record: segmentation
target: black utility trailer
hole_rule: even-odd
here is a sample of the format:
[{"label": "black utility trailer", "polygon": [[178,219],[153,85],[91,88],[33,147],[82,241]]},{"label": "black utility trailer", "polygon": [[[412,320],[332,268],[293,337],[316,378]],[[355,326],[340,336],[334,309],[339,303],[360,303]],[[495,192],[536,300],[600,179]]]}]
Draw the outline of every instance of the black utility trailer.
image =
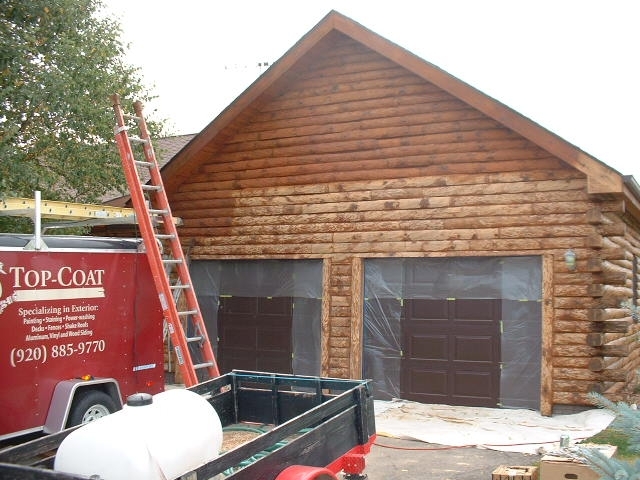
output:
[{"label": "black utility trailer", "polygon": [[[364,458],[375,438],[375,421],[373,403],[368,381],[289,375],[242,371],[234,371],[194,386],[189,389],[207,399],[217,412],[223,427],[233,428],[243,425],[260,425],[267,426],[263,434],[222,454],[218,457],[181,477],[186,480],[227,478],[235,480],[332,480],[340,470],[349,478],[364,478]],[[0,479],[76,479],[85,478],[53,470],[56,449],[73,428],[0,451]]]}]

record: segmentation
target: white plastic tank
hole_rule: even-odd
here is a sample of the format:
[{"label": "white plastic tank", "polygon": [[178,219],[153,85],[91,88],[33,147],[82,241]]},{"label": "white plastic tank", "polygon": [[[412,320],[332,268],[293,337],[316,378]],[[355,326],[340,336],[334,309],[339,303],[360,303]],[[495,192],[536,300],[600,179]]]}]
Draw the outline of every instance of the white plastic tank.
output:
[{"label": "white plastic tank", "polygon": [[147,480],[167,480],[177,478],[214,459],[219,455],[223,438],[221,422],[214,408],[201,396],[188,390],[172,389],[153,396],[146,394],[137,394],[130,397],[122,410],[84,425],[66,437],[58,448],[53,468],[58,471],[88,476],[97,475],[104,480],[134,479]]}]

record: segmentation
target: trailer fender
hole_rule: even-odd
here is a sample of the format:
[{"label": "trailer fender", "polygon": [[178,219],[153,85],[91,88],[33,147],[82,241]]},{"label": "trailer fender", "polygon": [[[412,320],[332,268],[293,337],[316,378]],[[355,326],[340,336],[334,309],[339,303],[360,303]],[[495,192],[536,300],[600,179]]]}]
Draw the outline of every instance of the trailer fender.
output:
[{"label": "trailer fender", "polygon": [[275,480],[338,480],[334,473],[326,468],[300,465],[292,465],[283,470],[276,478]]},{"label": "trailer fender", "polygon": [[376,434],[372,434],[366,442],[366,443],[357,445],[346,453],[327,466],[328,469],[333,472],[338,472],[343,471],[345,478],[349,478],[354,479],[367,477],[363,473],[366,466],[365,456],[369,453],[376,438]]},{"label": "trailer fender", "polygon": [[79,398],[83,395],[87,395],[90,391],[97,392],[101,392],[105,398],[112,402],[109,406],[119,410],[122,408],[122,401],[119,386],[116,380],[112,378],[93,378],[89,380],[77,379],[64,380],[58,383],[55,387],[44,427],[44,432],[48,434],[58,432],[66,428],[71,412],[74,399]]}]

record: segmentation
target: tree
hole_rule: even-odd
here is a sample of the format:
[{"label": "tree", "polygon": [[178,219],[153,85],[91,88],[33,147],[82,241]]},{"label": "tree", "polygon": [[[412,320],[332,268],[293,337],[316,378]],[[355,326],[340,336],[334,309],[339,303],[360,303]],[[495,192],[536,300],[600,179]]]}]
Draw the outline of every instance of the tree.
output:
[{"label": "tree", "polygon": [[[120,94],[124,103],[134,99],[147,102],[152,98],[143,83],[138,69],[124,62],[125,46],[120,40],[121,28],[117,21],[100,15],[103,5],[100,0],[1,0],[0,14],[0,195],[32,197],[34,190],[40,190],[44,199],[99,203],[107,193],[126,192],[126,184],[113,136],[114,117],[109,98],[114,93]],[[148,122],[152,135],[159,135],[163,127],[162,122]]]},{"label": "tree", "polygon": [[[640,459],[632,463],[608,457],[597,449],[581,448],[579,444],[567,453],[573,457],[587,464],[599,475],[601,480],[640,480]],[[610,427],[626,435],[629,440],[629,451],[640,452],[640,411],[628,404],[623,402],[613,403],[600,394],[592,393],[589,397],[599,406],[608,409],[616,415],[614,420]]]}]

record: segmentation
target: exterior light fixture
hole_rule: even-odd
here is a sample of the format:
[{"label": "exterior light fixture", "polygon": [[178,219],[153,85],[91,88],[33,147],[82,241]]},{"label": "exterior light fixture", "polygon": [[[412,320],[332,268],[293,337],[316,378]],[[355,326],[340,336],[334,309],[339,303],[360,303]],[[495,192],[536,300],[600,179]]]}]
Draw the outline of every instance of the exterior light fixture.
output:
[{"label": "exterior light fixture", "polygon": [[576,269],[576,253],[571,249],[570,249],[565,252],[564,256],[566,267],[567,265],[568,270],[573,271],[577,270]]}]

